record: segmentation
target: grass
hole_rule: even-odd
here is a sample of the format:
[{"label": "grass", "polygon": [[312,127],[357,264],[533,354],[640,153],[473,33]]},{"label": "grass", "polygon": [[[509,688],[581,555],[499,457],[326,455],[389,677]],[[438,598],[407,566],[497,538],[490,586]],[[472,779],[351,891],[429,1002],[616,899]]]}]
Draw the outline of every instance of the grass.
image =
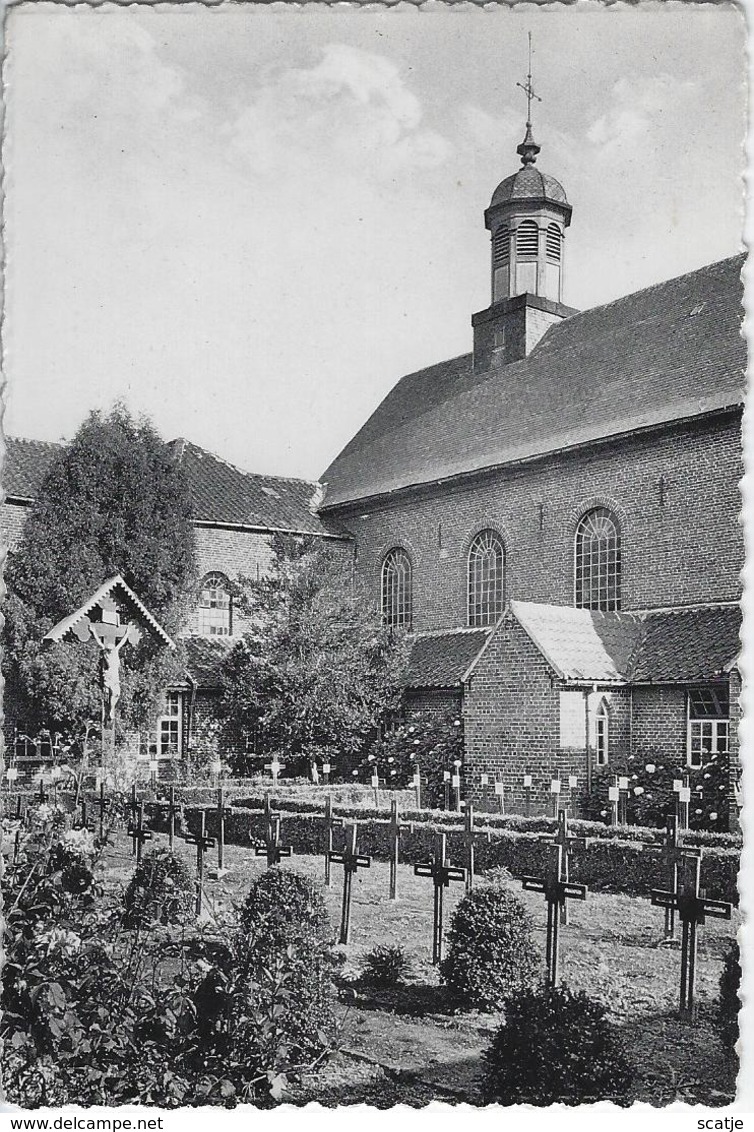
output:
[{"label": "grass", "polygon": [[[366,1103],[385,1107],[391,1103],[427,1104],[433,1097],[479,1103],[480,1056],[501,1018],[472,1011],[452,1011],[445,1002],[431,958],[433,886],[428,879],[414,877],[411,867],[399,867],[398,901],[388,899],[388,865],[375,862],[354,877],[350,945],[337,949],[341,964],[337,981],[342,1028],[341,1051],[326,1067],[291,1091],[292,1103],[316,1100],[323,1104]],[[691,1027],[677,1017],[680,957],[677,949],[662,945],[663,911],[643,899],[600,892],[570,905],[570,924],[561,932],[561,981],[603,1001],[615,1026],[619,1027],[639,1071],[634,1099],[657,1105],[679,1100],[713,1106],[731,1103],[736,1088],[730,1065],[726,1064],[713,1020],[723,956],[738,926],[739,914],[735,909],[733,922],[711,920],[701,929],[697,980],[698,1022]],[[211,875],[217,858],[208,853],[206,890],[209,905],[224,910],[243,899],[252,880],[266,867],[265,860],[236,845],[225,849],[226,875],[219,879]],[[362,957],[377,944],[401,944],[412,962],[407,987],[375,992],[358,982]],[[135,865],[127,838],[118,836],[106,859],[109,882],[126,884]],[[544,954],[545,903],[540,895],[523,891],[519,882],[509,882],[533,915],[539,947]],[[324,891],[335,934],[339,923],[343,869],[333,865],[333,887]],[[283,861],[285,865],[323,883],[323,858],[302,856]],[[445,893],[445,926],[465,888],[457,882]],[[193,861],[193,848],[176,841],[177,850]]]}]

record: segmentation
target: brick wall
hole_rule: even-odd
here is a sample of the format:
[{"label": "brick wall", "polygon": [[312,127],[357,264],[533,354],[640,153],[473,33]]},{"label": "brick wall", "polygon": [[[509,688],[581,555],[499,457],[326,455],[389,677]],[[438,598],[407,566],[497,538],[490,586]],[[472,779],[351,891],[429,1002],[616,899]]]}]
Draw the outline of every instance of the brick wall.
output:
[{"label": "brick wall", "polygon": [[685,766],[687,758],[687,706],[685,689],[678,687],[641,687],[633,690],[633,754],[641,760],[660,753],[678,767]]},{"label": "brick wall", "polygon": [[23,526],[29,511],[28,507],[5,502],[0,505],[0,541],[4,547],[11,551],[15,550],[19,542]]},{"label": "brick wall", "polygon": [[738,520],[740,502],[737,484],[742,472],[738,415],[733,415],[695,426],[672,428],[661,435],[638,437],[587,451],[559,456],[517,469],[505,469],[463,485],[446,485],[397,497],[389,504],[361,504],[338,517],[357,538],[357,569],[377,596],[381,563],[388,548],[403,544],[414,561],[414,628],[420,631],[466,625],[466,559],[471,539],[483,526],[499,529],[506,547],[506,597],[565,605],[573,603],[573,540],[578,517],[591,506],[607,505],[617,513],[622,529],[623,608],[634,609],[737,599],[740,595],[739,572],[743,564],[743,542]]},{"label": "brick wall", "polygon": [[408,719],[412,716],[427,712],[441,721],[455,714],[461,715],[462,705],[462,694],[461,689],[447,689],[408,689],[405,698],[405,712]]}]

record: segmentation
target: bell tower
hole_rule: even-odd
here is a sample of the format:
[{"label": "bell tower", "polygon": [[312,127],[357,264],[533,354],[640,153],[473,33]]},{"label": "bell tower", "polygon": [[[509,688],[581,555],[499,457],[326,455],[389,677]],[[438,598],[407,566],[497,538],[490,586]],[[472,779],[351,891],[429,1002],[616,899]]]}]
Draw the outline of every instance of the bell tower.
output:
[{"label": "bell tower", "polygon": [[556,179],[535,167],[541,147],[534,140],[531,109],[533,100],[541,101],[532,84],[531,59],[531,37],[529,33],[529,69],[526,82],[517,84],[527,96],[527,118],[524,138],[517,148],[522,167],[498,185],[485,212],[485,225],[491,236],[491,306],[471,317],[474,330],[474,365],[476,369],[488,368],[494,361],[504,364],[524,358],[553,322],[576,312],[563,304],[565,245],[565,232],[570,224],[572,210],[563,188]]}]

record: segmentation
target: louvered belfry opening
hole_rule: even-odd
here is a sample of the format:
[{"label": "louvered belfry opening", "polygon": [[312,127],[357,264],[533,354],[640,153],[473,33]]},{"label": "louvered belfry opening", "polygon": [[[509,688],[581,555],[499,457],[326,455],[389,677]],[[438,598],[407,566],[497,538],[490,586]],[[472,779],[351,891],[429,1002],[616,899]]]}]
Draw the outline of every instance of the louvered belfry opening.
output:
[{"label": "louvered belfry opening", "polygon": [[562,248],[562,235],[559,228],[556,224],[552,223],[548,226],[546,233],[546,255],[548,260],[553,263],[560,263]]},{"label": "louvered belfry opening", "polygon": [[536,260],[538,255],[539,243],[539,230],[535,221],[531,220],[525,220],[518,227],[516,238],[516,252],[518,260]]},{"label": "louvered belfry opening", "polygon": [[493,237],[493,262],[495,267],[507,265],[510,260],[510,230],[507,225],[502,225],[495,233]]}]

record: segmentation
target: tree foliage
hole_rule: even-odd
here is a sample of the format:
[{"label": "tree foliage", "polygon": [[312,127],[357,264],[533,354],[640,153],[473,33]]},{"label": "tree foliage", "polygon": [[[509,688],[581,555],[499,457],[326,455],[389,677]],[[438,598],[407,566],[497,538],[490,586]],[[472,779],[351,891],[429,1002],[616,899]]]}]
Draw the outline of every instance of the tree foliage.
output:
[{"label": "tree foliage", "polygon": [[[75,738],[85,730],[86,720],[100,719],[99,652],[96,644],[59,644],[42,650],[42,638],[56,622],[79,607],[104,580],[119,573],[168,632],[174,634],[181,625],[195,587],[195,553],[189,489],[182,467],[148,421],[136,421],[119,405],[107,415],[92,412],[71,442],[55,456],[41,485],[15,553],[10,557],[6,571],[5,675],[16,715],[32,735],[45,728]],[[122,651],[122,691],[118,715],[125,726],[136,727],[153,715],[155,695],[181,663],[146,635],[139,645]]]},{"label": "tree foliage", "polygon": [[385,712],[396,707],[400,700],[406,653],[405,638],[382,625],[376,606],[352,578],[350,561],[343,551],[315,541],[280,537],[274,541],[271,574],[258,581],[244,580],[236,601],[248,620],[248,630],[228,655],[222,671],[223,691],[219,711],[225,725],[233,735],[253,739],[259,756],[283,751],[290,770],[297,759],[304,763],[316,760],[337,762],[339,754],[357,753],[378,726]]}]

